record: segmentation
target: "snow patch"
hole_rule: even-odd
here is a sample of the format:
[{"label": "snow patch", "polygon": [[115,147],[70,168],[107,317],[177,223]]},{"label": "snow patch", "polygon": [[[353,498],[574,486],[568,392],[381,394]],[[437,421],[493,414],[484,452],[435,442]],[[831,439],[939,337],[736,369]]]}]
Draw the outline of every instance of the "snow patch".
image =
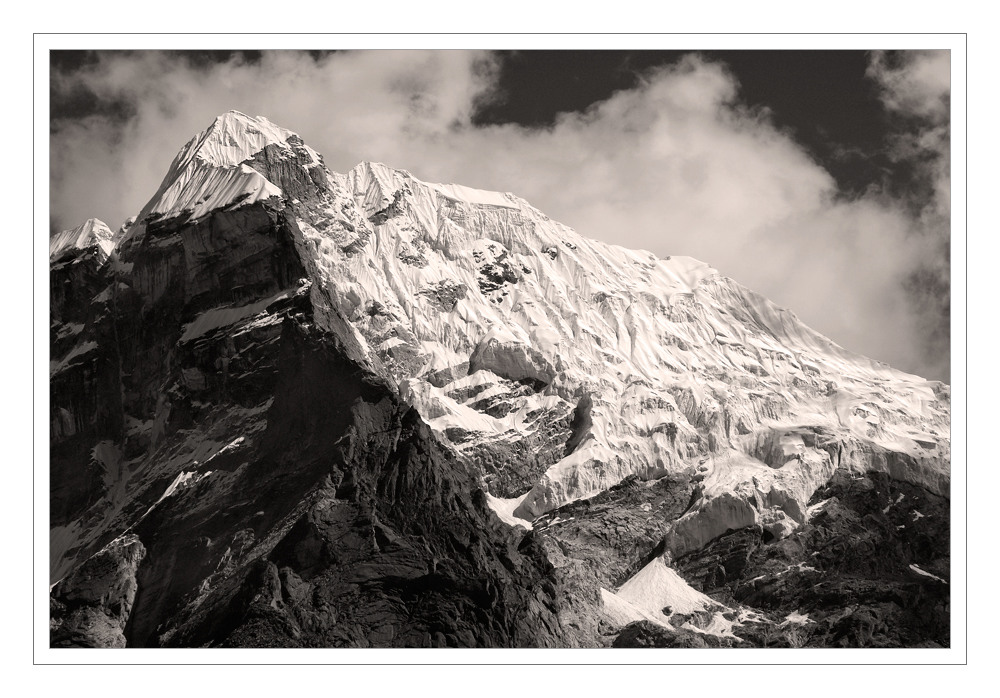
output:
[{"label": "snow patch", "polygon": [[691,613],[722,605],[706,595],[692,588],[674,570],[667,566],[661,558],[656,558],[621,586],[617,594],[621,599],[650,614],[662,614],[662,609],[669,607],[673,613]]},{"label": "snow patch", "polygon": [[797,610],[788,614],[780,625],[783,626],[787,624],[806,624],[816,622],[809,618],[808,614],[802,614]]},{"label": "snow patch", "polygon": [[699,627],[689,621],[680,626],[684,629],[700,633],[739,640],[731,630],[742,621],[726,619],[723,615],[731,609],[690,587],[672,568],[668,567],[662,558],[657,558],[643,568],[623,585],[616,594],[602,589],[601,594],[605,612],[613,621],[623,624],[637,620],[647,620],[672,630],[669,619],[677,614],[689,614],[708,611],[712,616],[705,627]]},{"label": "snow patch", "polygon": [[488,506],[492,509],[503,522],[510,526],[516,526],[524,528],[528,530],[532,530],[532,522],[514,515],[514,512],[524,499],[527,493],[515,498],[497,498],[485,491]]},{"label": "snow patch", "polygon": [[98,348],[97,342],[88,341],[74,347],[62,360],[50,362],[50,376],[54,376],[67,368],[78,358],[85,355]]},{"label": "snow patch", "polygon": [[937,576],[922,569],[915,564],[908,565],[910,569],[920,575],[936,580],[945,584],[949,584],[947,581]]},{"label": "snow patch", "polygon": [[193,321],[185,325],[179,343],[185,343],[197,338],[217,329],[235,324],[245,319],[264,313],[269,306],[282,299],[290,298],[294,291],[286,290],[258,302],[242,306],[215,308],[204,312]]}]

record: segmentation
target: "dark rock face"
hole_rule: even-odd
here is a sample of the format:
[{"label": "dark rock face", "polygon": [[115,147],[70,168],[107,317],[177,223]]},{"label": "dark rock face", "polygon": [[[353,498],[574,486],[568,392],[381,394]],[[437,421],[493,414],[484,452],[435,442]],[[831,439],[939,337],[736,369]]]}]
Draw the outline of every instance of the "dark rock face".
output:
[{"label": "dark rock face", "polygon": [[[130,241],[81,294],[115,283],[114,303],[61,301],[52,308],[54,325],[89,318],[76,347],[89,341],[100,347],[87,362],[73,363],[53,378],[53,541],[70,540],[54,548],[54,570],[72,570],[52,592],[52,644],[64,646],[571,646],[591,641],[560,620],[561,591],[541,546],[500,523],[487,506],[474,472],[438,443],[428,427],[366,363],[345,321],[325,310],[325,329],[318,328],[295,241],[297,230],[281,210],[255,204],[190,223],[177,220],[147,222],[145,233]],[[58,429],[60,411],[92,415],[77,404],[91,391],[112,407],[108,416]],[[128,536],[106,544],[128,528]]]},{"label": "dark rock face", "polygon": [[126,645],[123,629],[132,609],[137,587],[136,571],[146,552],[144,547],[135,535],[126,535],[114,541],[84,563],[69,576],[57,584],[51,593],[50,614],[50,642],[53,647],[83,647],[120,648]]},{"label": "dark rock face", "polygon": [[[177,472],[153,474],[165,458],[156,449],[172,443],[172,437],[196,424],[198,415],[233,403],[251,406],[266,398],[268,390],[267,345],[275,339],[265,327],[240,335],[239,326],[249,324],[258,305],[268,306],[265,299],[275,299],[274,318],[290,308],[275,297],[284,290],[290,298],[304,272],[294,247],[292,226],[282,213],[262,204],[217,212],[188,225],[180,219],[145,221],[145,230],[122,243],[119,250],[96,271],[72,278],[73,296],[62,293],[51,309],[52,327],[75,327],[74,340],[59,347],[51,373],[52,566],[56,578],[105,544],[143,513]],[[53,287],[65,287],[67,267],[54,266],[50,277]],[[65,530],[85,531],[64,546]],[[92,292],[89,305],[79,299]],[[197,331],[197,322],[207,323],[203,331]],[[128,522],[112,524],[119,515]]]},{"label": "dark rock face", "polygon": [[118,439],[122,434],[121,402],[117,377],[118,361],[113,320],[115,287],[110,262],[102,257],[95,247],[69,250],[51,265],[50,278],[51,303],[50,314],[51,363],[50,367],[51,521],[54,526],[66,524],[80,515],[85,508],[100,500],[104,486],[104,469],[91,455],[92,447],[103,438]]},{"label": "dark rock face", "polygon": [[713,646],[719,646],[719,641],[715,637],[701,635],[690,631],[680,631],[672,632],[662,627],[648,621],[639,621],[627,625],[614,640],[612,647],[619,648],[703,648]]},{"label": "dark rock face", "polygon": [[[643,482],[632,476],[616,486],[592,498],[571,503],[535,519],[532,530],[526,537],[543,549],[552,566],[552,578],[563,595],[560,616],[563,626],[577,629],[597,646],[612,646],[622,629],[609,624],[605,619],[600,589],[614,590],[664,551],[663,538],[670,525],[685,509],[693,488],[688,478],[665,478],[651,482]],[[693,632],[679,630],[670,635],[671,646],[702,646]],[[621,644],[616,646],[661,646]]]},{"label": "dark rock face", "polygon": [[[736,603],[757,609],[770,621],[735,629],[736,634],[758,646],[876,647],[949,646],[949,501],[917,486],[894,480],[882,472],[859,476],[839,469],[829,483],[815,494],[810,504],[823,504],[802,527],[781,542],[769,542],[766,532],[758,528],[740,529],[717,538],[701,550],[673,561],[677,569],[691,585],[726,603]],[[791,613],[808,619],[800,622],[784,622]]]},{"label": "dark rock face", "polygon": [[621,483],[592,498],[571,503],[545,514],[534,521],[535,535],[543,535],[556,541],[567,556],[586,562],[592,566],[596,581],[606,589],[614,589],[663,552],[663,539],[672,522],[684,512],[690,499],[693,486],[689,478],[669,476],[652,482],[643,482],[631,475]]},{"label": "dark rock face", "polygon": [[759,527],[747,527],[725,534],[712,541],[702,550],[682,557],[675,561],[676,567],[693,586],[707,593],[716,593],[723,592],[729,583],[742,579],[747,570],[751,556],[761,547],[765,532]]},{"label": "dark rock face", "polygon": [[[549,409],[538,409],[526,414],[525,432],[503,434],[492,440],[482,439],[468,447],[463,454],[481,474],[483,483],[492,496],[508,498],[517,497],[527,492],[542,474],[562,457],[562,445],[569,436],[570,415],[563,404]],[[473,408],[494,416],[503,416],[524,406],[522,396],[536,392],[531,381],[507,382],[508,393],[493,392],[490,398],[482,400],[469,399],[466,404]],[[467,435],[455,434],[461,439]]]},{"label": "dark rock face", "polygon": [[[565,644],[566,638],[553,612],[557,604],[555,587],[545,581],[546,560],[530,545],[518,551],[516,535],[495,520],[466,470],[434,440],[427,426],[383,384],[340,355],[321,334],[289,321],[282,342],[281,376],[255,460],[162,507],[138,526],[139,536],[148,541],[149,557],[140,572],[140,592],[127,634],[132,645],[325,646],[525,646]],[[202,548],[185,545],[197,533],[207,540]],[[212,501],[211,510],[201,511],[189,498]],[[223,560],[233,571],[219,574]]]}]

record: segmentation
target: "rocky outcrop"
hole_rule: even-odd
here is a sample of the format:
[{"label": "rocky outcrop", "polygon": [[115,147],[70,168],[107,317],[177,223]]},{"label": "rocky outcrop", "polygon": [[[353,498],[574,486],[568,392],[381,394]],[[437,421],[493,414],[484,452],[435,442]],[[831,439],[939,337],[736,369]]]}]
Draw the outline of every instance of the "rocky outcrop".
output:
[{"label": "rocky outcrop", "polygon": [[[513,438],[481,439],[470,439],[470,445],[461,452],[482,474],[482,483],[493,496],[508,498],[518,497],[530,490],[532,482],[536,481],[550,466],[561,458],[563,453],[561,445],[570,433],[570,419],[561,406],[550,410],[539,410],[534,414],[528,414],[525,421],[527,434],[518,434]],[[517,405],[507,402],[500,409],[516,409]]]},{"label": "rocky outcrop", "polygon": [[51,592],[50,613],[50,642],[52,647],[77,647],[120,648],[126,646],[124,629],[132,610],[137,589],[136,572],[147,551],[135,534],[127,534],[111,543],[86,561],[68,577],[57,583]]},{"label": "rocky outcrop", "polygon": [[736,634],[759,646],[784,646],[905,647],[949,645],[949,509],[947,500],[922,488],[893,480],[880,472],[859,476],[842,469],[814,495],[807,521],[790,536],[782,541],[769,541],[764,530],[751,528],[727,533],[696,552],[676,559],[673,564],[692,586],[726,602],[750,606],[764,614],[765,622],[735,629]]},{"label": "rocky outcrop", "polygon": [[701,648],[720,645],[719,639],[710,636],[706,636],[690,631],[672,631],[648,621],[637,621],[626,626],[614,639],[612,647],[621,648]]},{"label": "rocky outcrop", "polygon": [[[590,641],[559,622],[560,595],[543,551],[495,519],[475,478],[382,377],[370,370],[347,323],[324,316],[324,329],[316,326],[309,284],[295,286],[303,269],[296,256],[295,231],[278,212],[255,205],[193,224],[155,223],[123,249],[118,262],[118,305],[107,324],[125,339],[110,343],[118,360],[94,372],[125,397],[118,416],[124,433],[80,434],[109,443],[96,452],[97,487],[85,500],[78,491],[69,512],[76,513],[59,565],[76,570],[53,590],[53,645],[111,646],[567,646]],[[130,533],[82,563],[75,562],[127,527]],[[235,235],[257,250],[254,254],[228,254]],[[56,405],[66,398],[55,384]]]},{"label": "rocky outcrop", "polygon": [[683,513],[690,500],[693,486],[689,478],[669,476],[656,481],[644,482],[635,477],[628,478],[618,485],[592,498],[572,503],[538,517],[532,524],[536,535],[543,535],[556,541],[565,554],[593,565],[596,582],[606,588],[616,588],[663,551],[663,539],[671,524]]},{"label": "rocky outcrop", "polygon": [[[323,334],[288,320],[282,340],[280,373],[266,428],[249,463],[205,480],[199,487],[160,506],[136,528],[149,541],[148,556],[139,574],[140,592],[128,634],[131,645],[322,646],[539,646],[573,644],[574,640],[559,624],[554,611],[560,603],[554,586],[546,579],[547,561],[531,544],[518,546],[518,537],[494,518],[469,473],[438,443],[414,410],[399,401],[388,387],[341,355]],[[201,546],[187,544],[196,533]]]}]

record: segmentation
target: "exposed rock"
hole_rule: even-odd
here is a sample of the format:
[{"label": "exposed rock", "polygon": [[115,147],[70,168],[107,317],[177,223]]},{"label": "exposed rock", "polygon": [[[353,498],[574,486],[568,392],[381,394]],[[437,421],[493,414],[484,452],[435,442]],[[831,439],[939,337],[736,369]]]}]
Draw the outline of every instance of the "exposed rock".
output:
[{"label": "exposed rock", "polygon": [[403,203],[404,190],[401,189],[394,192],[392,202],[388,204],[385,208],[371,215],[368,219],[375,225],[382,225],[387,221],[402,214],[403,210]]},{"label": "exposed rock", "polygon": [[638,621],[625,626],[611,645],[616,648],[704,648],[712,646],[719,646],[719,642],[716,638],[709,636],[703,636],[695,632],[679,630],[672,632],[661,626],[647,621]]},{"label": "exposed rock", "polygon": [[[277,392],[259,448],[260,459],[224,478],[208,478],[196,497],[214,504],[195,517],[200,534],[221,543],[232,537],[227,531],[251,529],[258,543],[244,553],[232,573],[207,591],[198,586],[201,577],[217,566],[222,547],[213,542],[196,549],[183,545],[192,522],[192,501],[180,497],[160,506],[138,526],[153,541],[140,575],[141,589],[129,635],[131,645],[326,646],[508,646],[561,645],[575,642],[553,615],[559,604],[554,589],[543,577],[548,564],[538,550],[518,545],[513,533],[495,520],[460,463],[438,445],[415,411],[400,403],[390,391],[331,349],[321,334],[287,323]],[[255,512],[265,492],[269,507],[260,516]],[[185,559],[184,575],[175,564],[182,553]]]},{"label": "exposed rock", "polygon": [[533,523],[535,534],[553,539],[565,555],[588,565],[595,587],[616,588],[663,552],[663,538],[672,523],[684,510],[690,498],[692,487],[688,479],[669,476],[656,481],[643,482],[632,476],[618,485],[592,498],[571,503],[538,517]]},{"label": "exposed rock", "polygon": [[490,493],[499,497],[517,497],[530,490],[530,484],[536,480],[563,455],[559,445],[569,434],[569,416],[560,408],[540,412],[530,425],[531,432],[516,439],[500,437],[492,440],[480,437],[463,451],[470,464],[478,468],[483,475],[483,481]]},{"label": "exposed rock", "polygon": [[82,647],[119,648],[127,645],[123,630],[132,610],[137,588],[136,571],[146,552],[144,546],[133,533],[117,539],[86,561],[69,576],[55,585],[51,593],[50,643],[54,647]]},{"label": "exposed rock", "polygon": [[468,289],[463,283],[456,283],[446,280],[442,280],[436,284],[425,289],[421,293],[434,301],[442,312],[448,312],[453,310],[458,301],[466,297]]},{"label": "exposed rock", "polygon": [[878,472],[860,477],[840,469],[815,495],[808,521],[785,540],[769,542],[762,529],[748,528],[722,536],[699,551],[676,559],[673,563],[689,583],[719,599],[755,607],[772,619],[762,626],[751,624],[735,629],[740,638],[765,646],[909,647],[930,643],[936,646],[949,646],[948,600],[949,534],[947,501],[917,486],[897,482]]}]

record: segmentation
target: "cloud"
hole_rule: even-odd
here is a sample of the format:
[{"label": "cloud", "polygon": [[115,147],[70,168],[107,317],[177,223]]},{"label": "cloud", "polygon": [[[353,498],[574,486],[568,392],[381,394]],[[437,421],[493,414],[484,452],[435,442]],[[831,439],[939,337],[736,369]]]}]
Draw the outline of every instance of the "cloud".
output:
[{"label": "cloud", "polygon": [[[495,98],[496,62],[485,53],[457,51],[425,52],[369,51],[329,55],[318,60],[297,52],[270,52],[254,63],[236,57],[221,64],[195,66],[179,57],[156,53],[105,54],[98,63],[58,79],[131,106],[125,120],[90,119],[54,124],[52,143],[52,214],[56,226],[69,227],[90,216],[105,217],[113,226],[137,211],[155,190],[176,150],[220,113],[231,108],[262,115],[294,131],[324,155],[329,168],[343,172],[363,160],[376,160],[411,171],[418,178],[514,192],[586,236],[666,255],[691,254],[797,313],[804,321],[848,348],[932,378],[946,376],[947,356],[925,352],[927,329],[918,320],[907,284],[918,270],[939,263],[927,229],[930,213],[884,193],[847,201],[838,194],[835,182],[789,135],[775,128],[766,111],[753,111],[740,103],[737,79],[722,65],[693,56],[643,75],[636,88],[620,91],[582,113],[561,114],[551,127],[530,129],[513,124],[474,126],[471,120],[478,100]],[[940,116],[932,94],[938,72],[922,61],[913,70],[881,64],[870,73],[883,84],[888,109],[907,109],[925,119]],[[899,158],[912,158],[938,146],[932,132],[894,141]]]},{"label": "cloud", "polygon": [[475,97],[489,80],[489,57],[461,52],[428,52],[378,51],[333,54],[317,61],[300,52],[278,51],[265,53],[259,62],[247,62],[238,56],[225,63],[197,66],[180,57],[157,52],[103,55],[97,64],[54,78],[55,89],[86,89],[100,100],[131,105],[131,118],[122,123],[97,117],[54,124],[51,145],[52,214],[57,226],[68,227],[92,215],[104,215],[113,227],[138,210],[158,186],[175,152],[219,114],[230,109],[259,114],[299,133],[325,155],[330,166],[346,169],[376,153],[390,162],[399,141],[438,139],[452,122],[468,123]]},{"label": "cloud", "polygon": [[883,51],[873,52],[867,74],[881,86],[881,98],[887,109],[904,114],[911,115],[939,123],[947,123],[949,116],[950,82],[950,52],[946,50],[929,51],[909,51],[891,55]]}]

